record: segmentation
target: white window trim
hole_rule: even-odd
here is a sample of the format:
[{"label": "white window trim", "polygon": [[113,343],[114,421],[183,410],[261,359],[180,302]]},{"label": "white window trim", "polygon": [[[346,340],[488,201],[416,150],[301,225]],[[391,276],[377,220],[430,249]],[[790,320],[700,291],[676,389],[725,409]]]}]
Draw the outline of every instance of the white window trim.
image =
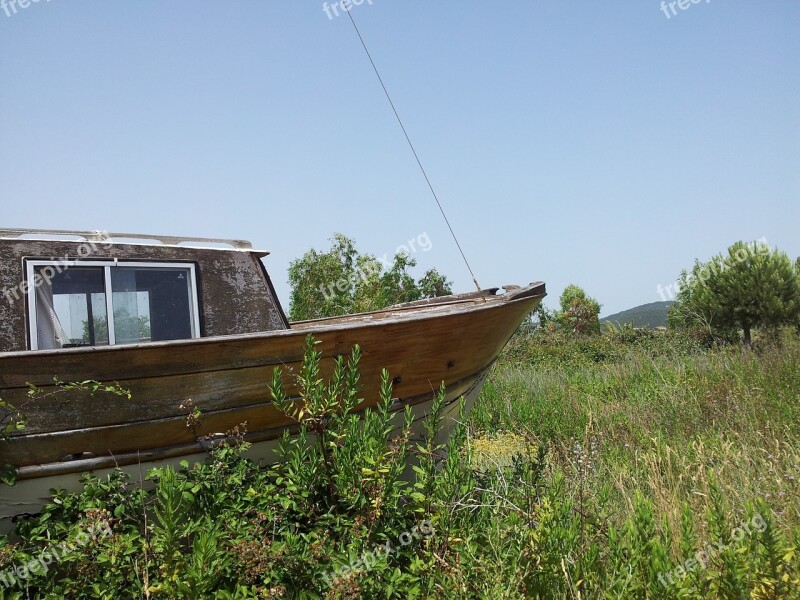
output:
[{"label": "white window trim", "polygon": [[64,270],[70,267],[104,267],[106,303],[108,324],[109,346],[117,346],[114,332],[113,299],[111,285],[111,269],[116,267],[161,269],[172,268],[188,270],[189,274],[188,288],[192,339],[200,338],[199,305],[197,289],[196,267],[194,263],[168,262],[153,261],[149,262],[118,260],[94,260],[74,261],[26,260],[27,291],[29,314],[29,337],[31,350],[38,350],[38,341],[35,269],[39,267],[55,267]]}]

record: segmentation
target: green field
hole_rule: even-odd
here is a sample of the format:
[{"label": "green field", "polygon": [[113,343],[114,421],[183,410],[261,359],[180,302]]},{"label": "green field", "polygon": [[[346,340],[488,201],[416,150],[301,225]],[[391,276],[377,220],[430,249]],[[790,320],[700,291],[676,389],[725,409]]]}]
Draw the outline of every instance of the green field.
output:
[{"label": "green field", "polygon": [[[516,335],[495,367],[477,403],[445,448],[388,436],[388,416],[378,409],[362,421],[346,415],[317,421],[304,417],[309,428],[323,431],[317,442],[287,441],[283,462],[268,470],[258,470],[233,447],[216,452],[204,466],[181,472],[155,471],[156,491],[145,492],[119,478],[89,482],[82,496],[62,496],[37,519],[24,524],[0,550],[0,580],[5,598],[690,598],[800,598],[800,483],[800,342],[792,330],[778,340],[756,340],[753,350],[736,345],[710,349],[674,332],[625,329],[577,339],[543,332]],[[73,544],[55,560],[11,582],[8,574],[66,542]],[[321,398],[332,391],[314,381],[312,359],[306,374]],[[343,366],[341,398],[356,374]]]}]

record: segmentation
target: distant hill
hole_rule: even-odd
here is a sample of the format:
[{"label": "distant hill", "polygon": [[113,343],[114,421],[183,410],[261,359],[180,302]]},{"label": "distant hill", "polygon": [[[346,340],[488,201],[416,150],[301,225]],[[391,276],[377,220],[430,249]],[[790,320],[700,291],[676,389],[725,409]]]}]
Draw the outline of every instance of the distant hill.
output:
[{"label": "distant hill", "polygon": [[625,324],[630,323],[635,327],[652,328],[666,326],[667,322],[667,313],[669,306],[674,302],[668,301],[664,301],[645,304],[599,319],[601,323],[610,322]]}]

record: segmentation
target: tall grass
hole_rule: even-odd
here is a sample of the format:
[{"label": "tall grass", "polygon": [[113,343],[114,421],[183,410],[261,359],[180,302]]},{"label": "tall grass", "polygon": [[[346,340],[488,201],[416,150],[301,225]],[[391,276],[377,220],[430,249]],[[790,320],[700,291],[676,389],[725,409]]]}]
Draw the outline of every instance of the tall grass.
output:
[{"label": "tall grass", "polygon": [[687,502],[696,510],[702,509],[709,495],[708,472],[713,471],[734,512],[743,513],[746,503],[761,497],[770,502],[787,531],[800,524],[800,345],[796,336],[788,335],[779,343],[754,352],[733,346],[706,352],[691,350],[652,353],[663,341],[656,332],[654,343],[625,344],[625,359],[583,364],[555,359],[529,364],[507,361],[498,366],[471,415],[470,423],[476,435],[487,435],[499,429],[523,430],[550,448],[554,464],[568,472],[575,469],[575,453],[588,456],[594,465],[590,485],[612,483],[616,493],[615,516],[622,520],[633,508],[636,491],[650,499],[676,532],[680,523],[682,502]]},{"label": "tall grass", "polygon": [[[280,372],[270,385],[277,404],[299,421],[300,436],[283,440],[280,463],[262,471],[242,456],[244,444],[215,449],[205,465],[152,471],[153,492],[132,485],[120,472],[105,480],[89,478],[81,495],[59,494],[40,516],[22,523],[0,547],[0,572],[19,575],[0,591],[2,598],[493,598],[689,598],[799,598],[800,477],[800,345],[794,336],[753,353],[733,347],[707,350],[680,335],[624,331],[588,338],[518,336],[494,370],[472,413],[464,415],[446,447],[436,444],[442,394],[437,397],[422,440],[412,438],[408,413],[399,431],[391,415],[391,377],[384,375],[379,407],[361,419],[352,414],[358,382],[358,352],[339,362],[331,382],[319,381],[318,356],[310,340],[299,382],[304,397],[297,403],[283,396]],[[60,543],[71,550],[22,578],[19,569]],[[105,532],[81,544],[71,543],[87,530]]]}]

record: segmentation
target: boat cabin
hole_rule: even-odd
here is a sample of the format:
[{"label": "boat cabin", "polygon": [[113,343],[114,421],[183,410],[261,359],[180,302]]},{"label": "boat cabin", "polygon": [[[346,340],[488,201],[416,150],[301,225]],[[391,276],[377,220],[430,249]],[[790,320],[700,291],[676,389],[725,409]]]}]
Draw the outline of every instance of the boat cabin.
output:
[{"label": "boat cabin", "polygon": [[254,250],[249,242],[237,240],[194,239],[100,232],[0,229],[0,352],[48,350],[81,346],[109,346],[261,332],[289,328],[266,269],[260,260],[269,253]]}]

